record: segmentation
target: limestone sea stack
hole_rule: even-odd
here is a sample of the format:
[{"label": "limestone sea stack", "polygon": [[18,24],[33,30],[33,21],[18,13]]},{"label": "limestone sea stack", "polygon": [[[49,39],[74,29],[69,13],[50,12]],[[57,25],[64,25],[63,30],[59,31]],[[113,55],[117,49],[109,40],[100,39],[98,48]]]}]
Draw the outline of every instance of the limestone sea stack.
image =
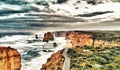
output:
[{"label": "limestone sea stack", "polygon": [[52,55],[51,57],[47,59],[47,63],[42,65],[42,68],[39,70],[62,70],[63,65],[64,63],[64,59],[65,59],[63,55],[63,50],[61,50],[53,54]]},{"label": "limestone sea stack", "polygon": [[48,42],[50,40],[54,40],[54,37],[53,33],[49,32],[48,32],[44,34],[43,42]]},{"label": "limestone sea stack", "polygon": [[4,47],[0,46],[0,70],[20,70],[21,66],[21,57],[17,50],[13,48],[8,47]]}]

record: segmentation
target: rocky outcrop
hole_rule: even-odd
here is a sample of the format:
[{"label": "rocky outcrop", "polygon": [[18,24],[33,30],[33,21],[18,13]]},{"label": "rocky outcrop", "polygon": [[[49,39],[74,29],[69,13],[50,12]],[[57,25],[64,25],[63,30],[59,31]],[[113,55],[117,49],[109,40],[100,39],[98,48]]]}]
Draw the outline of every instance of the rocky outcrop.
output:
[{"label": "rocky outcrop", "polygon": [[0,45],[0,70],[20,70],[21,64],[21,57],[17,50],[9,47],[1,47]]},{"label": "rocky outcrop", "polygon": [[[114,33],[111,34],[110,32],[98,31],[100,32],[96,31],[69,31],[67,32],[66,33],[66,37],[65,35],[66,40],[70,40],[72,42],[70,42],[72,45],[72,47],[81,46],[79,47],[87,46],[100,47],[104,47],[102,48],[107,47],[117,46],[120,45],[116,42],[115,42],[115,38],[117,40]],[[110,44],[111,42],[112,41],[108,41],[112,39],[114,42],[115,43]],[[111,36],[112,35],[114,36]]]},{"label": "rocky outcrop", "polygon": [[64,60],[65,58],[63,56],[63,50],[61,50],[53,54],[52,55],[49,59],[48,57],[47,63],[42,65],[42,68],[39,70],[62,70],[63,64],[64,64]]},{"label": "rocky outcrop", "polygon": [[92,36],[89,34],[82,33],[76,32],[67,32],[66,34],[66,38],[67,40],[71,40],[72,46],[72,47],[81,46],[89,45],[90,46],[92,42],[92,39],[90,37]]},{"label": "rocky outcrop", "polygon": [[[67,41],[67,43],[66,47],[67,47],[69,43],[69,48],[72,43],[72,47],[81,46],[85,46],[86,45],[91,46],[92,42],[92,37],[91,39],[92,35],[90,34],[88,33],[90,32],[82,31],[57,31],[59,32],[55,32],[55,36],[61,37],[65,37],[66,40],[70,40],[72,41]],[[71,43],[71,44],[70,45],[70,43]]]},{"label": "rocky outcrop", "polygon": [[49,32],[48,32],[44,34],[43,42],[48,42],[50,40],[54,40],[54,37],[53,33]]}]

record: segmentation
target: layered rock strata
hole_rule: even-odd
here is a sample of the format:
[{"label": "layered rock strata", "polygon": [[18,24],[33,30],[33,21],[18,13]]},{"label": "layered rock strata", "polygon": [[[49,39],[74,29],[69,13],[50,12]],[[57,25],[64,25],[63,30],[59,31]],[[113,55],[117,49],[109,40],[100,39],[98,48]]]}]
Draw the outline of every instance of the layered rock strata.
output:
[{"label": "layered rock strata", "polygon": [[[112,40],[114,37],[115,40],[116,37],[113,36],[113,37],[109,35],[111,34],[115,35],[113,31],[113,33],[109,32],[99,31],[59,31],[54,33],[55,35],[56,36],[61,37],[59,36],[64,37],[65,37],[66,41],[67,39],[67,43],[66,47],[69,43],[69,48],[71,46],[71,47],[81,46],[79,47],[87,46],[102,47],[118,46],[119,45],[119,41],[118,43],[116,38],[116,41],[113,40],[114,41],[111,40],[110,42],[109,39],[110,41],[109,36]],[[111,46],[110,44],[111,42]],[[71,45],[72,44],[72,46]]]},{"label": "layered rock strata", "polygon": [[67,32],[66,34],[66,38],[67,40],[71,40],[72,46],[73,47],[79,46],[83,46],[88,45],[89,47],[92,43],[91,35],[92,37],[92,35],[82,33],[76,32]]},{"label": "layered rock strata", "polygon": [[53,54],[52,55],[51,57],[47,59],[47,63],[42,65],[42,68],[39,70],[62,70],[63,64],[64,64],[64,60],[65,58],[63,56],[63,50],[61,50]]},{"label": "layered rock strata", "polygon": [[21,66],[21,57],[17,50],[9,47],[1,47],[0,45],[0,70],[20,70]]}]

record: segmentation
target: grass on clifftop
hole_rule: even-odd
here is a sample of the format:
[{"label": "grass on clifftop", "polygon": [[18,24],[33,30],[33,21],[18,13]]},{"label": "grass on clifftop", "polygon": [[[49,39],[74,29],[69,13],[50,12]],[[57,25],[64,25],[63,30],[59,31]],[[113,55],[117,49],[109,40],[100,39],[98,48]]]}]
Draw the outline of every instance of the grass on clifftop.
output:
[{"label": "grass on clifftop", "polygon": [[79,47],[73,48],[68,49],[68,52],[67,52],[69,56],[70,58],[71,56],[71,70],[120,70],[120,46],[117,46],[112,48],[108,48],[102,49],[99,47],[92,47],[84,46],[83,48]]}]

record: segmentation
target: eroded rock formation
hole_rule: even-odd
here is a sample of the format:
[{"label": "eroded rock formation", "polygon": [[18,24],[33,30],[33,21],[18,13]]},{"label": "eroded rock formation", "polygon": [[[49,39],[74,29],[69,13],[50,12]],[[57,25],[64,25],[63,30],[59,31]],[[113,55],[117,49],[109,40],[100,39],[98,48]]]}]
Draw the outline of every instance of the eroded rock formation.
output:
[{"label": "eroded rock formation", "polygon": [[63,50],[61,50],[53,54],[52,55],[49,59],[48,57],[47,63],[42,65],[42,68],[39,70],[62,70],[62,67],[64,63],[64,59],[65,59],[63,56]]},{"label": "eroded rock formation", "polygon": [[81,46],[79,47],[87,46],[100,47],[104,47],[102,48],[107,47],[108,47],[112,46],[110,47],[114,46],[118,46],[119,44],[116,42],[115,42],[111,44],[110,44],[113,39],[114,42],[116,38],[117,41],[116,36],[115,38],[113,33],[113,36],[109,36],[112,34],[106,32],[102,32],[98,31],[100,32],[94,31],[69,31],[67,32],[66,33],[66,37],[65,35],[66,40],[71,40],[72,47]]},{"label": "eroded rock formation", "polygon": [[53,33],[49,32],[48,32],[44,34],[43,42],[48,42],[50,40],[54,40],[54,37]]},{"label": "eroded rock formation", "polygon": [[67,32],[66,34],[66,38],[67,40],[71,40],[72,46],[72,47],[81,46],[89,45],[90,46],[92,42],[92,41],[91,37],[90,39],[91,35],[77,32]]},{"label": "eroded rock formation", "polygon": [[0,70],[20,70],[21,66],[21,57],[17,50],[9,47],[1,47],[0,45]]}]

